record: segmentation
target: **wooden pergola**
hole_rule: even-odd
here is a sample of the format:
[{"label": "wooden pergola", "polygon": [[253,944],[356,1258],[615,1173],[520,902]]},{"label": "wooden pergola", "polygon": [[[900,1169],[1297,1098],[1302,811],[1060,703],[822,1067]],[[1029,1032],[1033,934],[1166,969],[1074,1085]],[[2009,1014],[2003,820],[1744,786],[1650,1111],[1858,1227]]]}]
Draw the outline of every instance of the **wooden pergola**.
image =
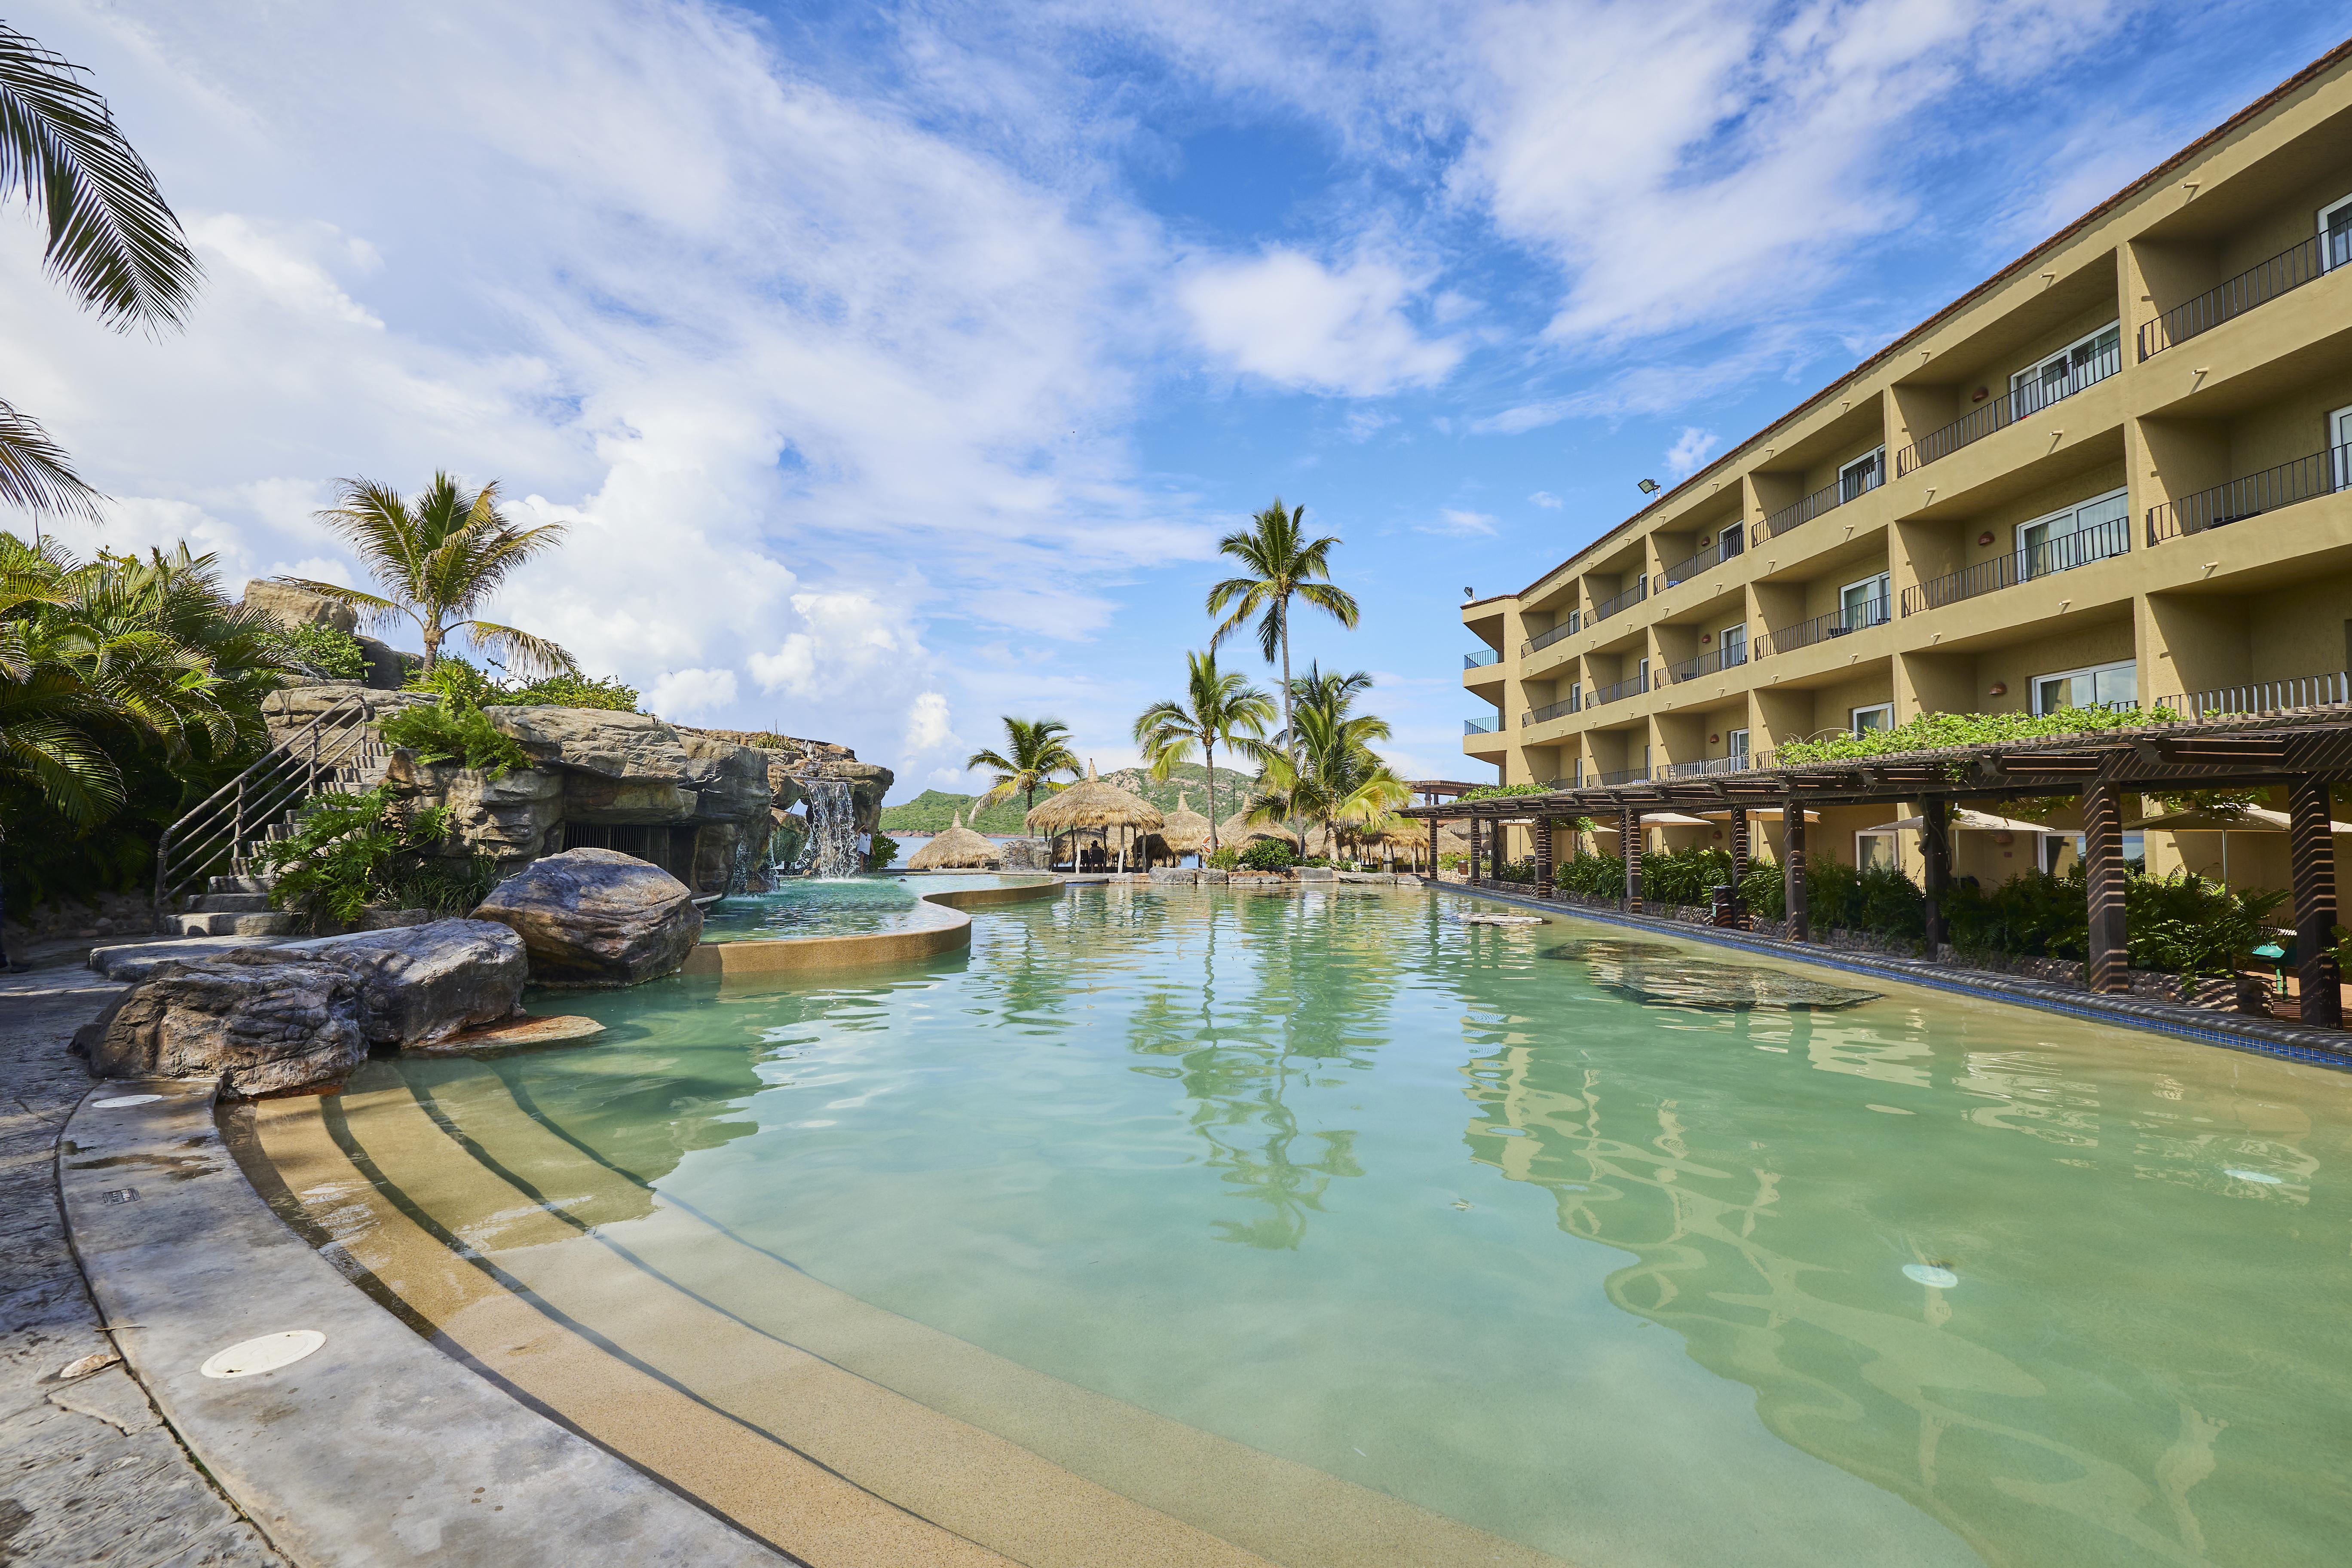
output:
[{"label": "wooden pergola", "polygon": [[[1440,822],[1467,822],[1471,885],[1500,886],[1481,871],[1498,826],[1589,816],[1616,817],[1626,872],[1625,910],[1641,912],[1642,817],[1646,811],[1727,811],[1735,889],[1748,869],[1750,811],[1774,807],[1783,812],[1788,929],[1793,941],[1811,939],[1803,876],[1806,810],[1825,805],[1916,803],[1919,808],[1927,936],[1933,952],[1948,938],[1943,905],[1950,881],[1950,815],[1959,802],[2053,795],[2081,796],[2089,905],[2089,986],[2095,992],[2128,990],[2122,839],[2125,795],[2285,786],[2302,1023],[2342,1027],[2340,984],[2332,942],[2338,918],[2329,786],[2352,782],[2352,715],[2339,709],[2160,723],[2073,735],[1560,789],[1539,795],[1440,799],[1405,808],[1399,815],[1429,821],[1433,844]],[[1538,830],[1536,897],[1554,898],[1551,833]]]}]

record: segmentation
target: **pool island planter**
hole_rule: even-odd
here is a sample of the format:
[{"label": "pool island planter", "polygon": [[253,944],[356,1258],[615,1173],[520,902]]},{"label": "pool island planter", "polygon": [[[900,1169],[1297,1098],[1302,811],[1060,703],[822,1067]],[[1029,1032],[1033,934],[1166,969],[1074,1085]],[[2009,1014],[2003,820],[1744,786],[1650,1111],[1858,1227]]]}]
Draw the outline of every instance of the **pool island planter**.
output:
[{"label": "pool island planter", "polygon": [[1055,876],[1034,881],[992,888],[944,889],[919,894],[920,900],[950,910],[954,919],[918,930],[821,936],[702,942],[689,951],[678,973],[688,975],[735,978],[841,967],[859,967],[920,961],[969,947],[971,939],[969,910],[1048,900],[1061,897],[1065,879]]}]

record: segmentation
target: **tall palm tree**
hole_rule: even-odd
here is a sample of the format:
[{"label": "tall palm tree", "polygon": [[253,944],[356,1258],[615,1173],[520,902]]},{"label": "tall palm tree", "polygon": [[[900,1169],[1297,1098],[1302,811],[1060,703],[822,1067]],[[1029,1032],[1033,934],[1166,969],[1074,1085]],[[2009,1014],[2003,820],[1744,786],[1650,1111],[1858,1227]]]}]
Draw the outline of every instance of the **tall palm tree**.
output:
[{"label": "tall palm tree", "polygon": [[[1255,616],[1261,652],[1269,664],[1280,661],[1283,727],[1286,736],[1292,730],[1293,695],[1289,647],[1291,605],[1294,598],[1322,610],[1350,629],[1359,623],[1360,610],[1352,596],[1329,582],[1328,553],[1341,540],[1332,535],[1308,541],[1305,536],[1303,506],[1287,509],[1277,496],[1271,507],[1253,516],[1250,530],[1227,534],[1219,543],[1219,552],[1242,563],[1248,574],[1222,580],[1208,590],[1206,613],[1225,617],[1212,635],[1212,650]],[[1296,738],[1286,739],[1285,752],[1295,773],[1297,766]]]},{"label": "tall palm tree", "polygon": [[1323,826],[1330,850],[1336,855],[1344,826],[1376,822],[1410,799],[1410,788],[1370,746],[1369,741],[1387,735],[1386,721],[1370,715],[1350,717],[1318,703],[1300,706],[1296,711],[1292,739],[1300,759],[1295,764],[1283,750],[1269,745],[1260,749],[1264,764],[1259,789],[1245,807],[1249,821],[1272,822],[1306,817]]},{"label": "tall palm tree", "polygon": [[1075,780],[1083,771],[1078,760],[1064,742],[1069,729],[1060,721],[1048,719],[1029,721],[1003,716],[1008,743],[1005,752],[985,749],[971,753],[966,767],[993,769],[997,777],[977,805],[985,805],[1020,793],[1025,795],[1025,809],[1034,809],[1040,787],[1051,792],[1054,774],[1067,772]]},{"label": "tall palm tree", "polygon": [[1214,764],[1214,748],[1222,742],[1232,749],[1239,737],[1260,737],[1276,713],[1271,699],[1236,672],[1220,671],[1213,650],[1188,654],[1188,689],[1182,700],[1163,700],[1151,706],[1136,720],[1132,734],[1156,780],[1165,783],[1176,764],[1188,761],[1196,743],[1202,749],[1207,772],[1211,855],[1217,850]]},{"label": "tall palm tree", "polygon": [[317,512],[317,520],[340,536],[386,593],[382,596],[336,584],[290,577],[278,580],[362,610],[374,625],[395,623],[404,616],[417,626],[424,644],[424,669],[430,671],[449,632],[463,630],[477,643],[502,656],[509,668],[520,676],[577,670],[576,660],[561,647],[508,626],[480,620],[474,612],[516,569],[559,544],[567,528],[559,521],[519,529],[498,508],[498,484],[494,479],[468,496],[447,472],[439,472],[412,503],[387,486],[359,478],[341,481],[340,505]]},{"label": "tall palm tree", "polygon": [[[1311,662],[1308,671],[1292,681],[1293,702],[1296,709],[1318,709],[1337,722],[1345,722],[1354,726],[1348,731],[1361,744],[1391,739],[1387,721],[1371,715],[1354,716],[1352,712],[1357,698],[1373,688],[1373,677],[1367,671],[1325,673],[1320,670],[1318,662]],[[1287,745],[1280,736],[1276,743]]]},{"label": "tall palm tree", "polygon": [[[149,169],[113,121],[105,101],[83,79],[81,69],[0,22],[0,191],[14,189],[47,224],[45,269],[110,328],[177,328],[193,300],[202,269]],[[96,518],[99,495],[76,474],[65,452],[32,417],[0,400],[0,500],[34,511]]]}]

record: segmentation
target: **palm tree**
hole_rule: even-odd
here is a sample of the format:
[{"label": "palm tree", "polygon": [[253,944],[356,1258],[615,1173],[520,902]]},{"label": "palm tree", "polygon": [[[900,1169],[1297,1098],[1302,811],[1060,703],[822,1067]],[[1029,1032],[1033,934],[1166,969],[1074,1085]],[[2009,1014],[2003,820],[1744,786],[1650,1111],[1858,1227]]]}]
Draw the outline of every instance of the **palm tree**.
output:
[{"label": "palm tree", "polygon": [[1053,774],[1066,772],[1075,779],[1083,772],[1078,760],[1064,742],[1069,729],[1059,721],[1048,719],[1027,721],[1003,716],[1008,744],[1005,752],[983,749],[968,757],[966,767],[992,769],[997,776],[977,805],[985,805],[1020,793],[1025,795],[1025,809],[1034,809],[1040,787],[1051,791]]},{"label": "palm tree", "polygon": [[[81,79],[80,68],[0,22],[0,189],[15,188],[47,223],[45,269],[111,328],[156,330],[180,326],[201,277],[201,268],[151,171],[113,122],[104,100]],[[35,420],[0,401],[0,499],[33,511],[96,518],[99,495],[74,472],[67,455]]]},{"label": "palm tree", "polygon": [[[1356,699],[1373,687],[1373,677],[1367,671],[1323,673],[1318,662],[1312,662],[1307,672],[1292,681],[1293,704],[1297,710],[1318,709],[1337,722],[1345,722],[1353,726],[1349,731],[1360,743],[1391,740],[1391,731],[1386,720],[1368,715],[1350,718]],[[1286,746],[1286,740],[1277,735],[1275,743]]]},{"label": "palm tree", "polygon": [[424,643],[424,668],[429,673],[449,632],[465,630],[473,641],[504,656],[508,668],[521,676],[578,670],[572,656],[552,642],[476,616],[474,612],[517,568],[558,545],[567,529],[558,521],[518,529],[498,508],[498,484],[494,479],[468,496],[446,472],[438,472],[412,504],[389,487],[360,478],[341,480],[341,505],[317,512],[317,520],[339,535],[386,592],[383,597],[332,584],[287,577],[278,580],[361,609],[377,626],[404,617],[417,625]]},{"label": "palm tree", "polygon": [[1349,716],[1343,703],[1303,702],[1295,712],[1291,744],[1299,757],[1294,763],[1290,752],[1269,745],[1260,749],[1264,765],[1259,790],[1245,807],[1249,821],[1272,822],[1306,817],[1323,826],[1330,850],[1337,855],[1343,826],[1376,822],[1410,799],[1410,788],[1370,748],[1370,741],[1387,738],[1387,721],[1371,715]]},{"label": "palm tree", "polygon": [[[1226,616],[1211,637],[1212,650],[1255,616],[1262,654],[1270,665],[1279,659],[1282,679],[1283,728],[1286,738],[1292,729],[1293,692],[1289,652],[1290,608],[1294,597],[1322,610],[1350,629],[1358,624],[1360,610],[1352,596],[1328,581],[1328,552],[1342,541],[1333,535],[1307,541],[1304,538],[1303,506],[1286,509],[1278,496],[1271,507],[1253,516],[1251,530],[1228,534],[1219,542],[1219,552],[1241,563],[1250,574],[1220,581],[1207,594],[1206,609],[1211,616]],[[1295,736],[1285,740],[1286,754],[1295,773],[1297,764]]]},{"label": "palm tree", "polygon": [[1216,852],[1216,805],[1213,753],[1219,742],[1233,748],[1238,737],[1259,737],[1276,714],[1271,699],[1239,674],[1219,670],[1213,650],[1188,655],[1188,689],[1184,700],[1156,702],[1136,720],[1132,734],[1156,780],[1165,783],[1175,765],[1189,760],[1194,745],[1201,746],[1207,773],[1211,856]]}]

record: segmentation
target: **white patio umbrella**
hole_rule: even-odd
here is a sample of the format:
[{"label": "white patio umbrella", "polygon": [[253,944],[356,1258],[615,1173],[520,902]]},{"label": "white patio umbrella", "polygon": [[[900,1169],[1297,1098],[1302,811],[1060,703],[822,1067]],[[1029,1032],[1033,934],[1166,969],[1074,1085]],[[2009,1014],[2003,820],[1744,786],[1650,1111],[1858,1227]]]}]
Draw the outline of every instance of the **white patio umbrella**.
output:
[{"label": "white patio umbrella", "polygon": [[[2051,828],[2042,825],[1964,809],[1952,812],[1948,826],[1955,830],[1994,831],[2048,836],[2071,834],[2073,830]],[[1925,828],[1925,816],[1916,816],[1861,831],[1870,834],[1909,832]]]},{"label": "white patio umbrella", "polygon": [[[2182,831],[2217,831],[2221,837],[2221,881],[2226,885],[2229,879],[2229,837],[2231,832],[2287,832],[2292,819],[2284,813],[2257,805],[2190,808],[2150,816],[2142,816],[2125,825],[2139,830]],[[2352,825],[2331,821],[2332,835],[2352,835]]]}]

